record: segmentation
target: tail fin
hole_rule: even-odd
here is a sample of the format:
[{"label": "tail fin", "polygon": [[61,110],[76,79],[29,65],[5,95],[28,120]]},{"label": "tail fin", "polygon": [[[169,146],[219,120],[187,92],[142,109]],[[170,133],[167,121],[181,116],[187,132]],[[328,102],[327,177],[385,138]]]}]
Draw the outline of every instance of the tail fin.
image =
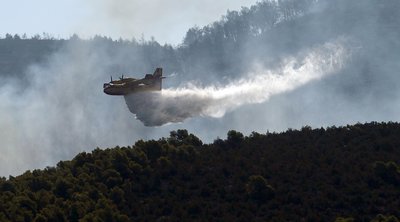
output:
[{"label": "tail fin", "polygon": [[155,80],[155,87],[158,89],[156,90],[161,90],[162,88],[162,78],[163,80],[162,73],[162,68],[156,68],[155,73],[154,71],[153,77],[157,78]]},{"label": "tail fin", "polygon": [[156,69],[153,75],[155,77],[160,77],[158,78],[162,77],[162,68],[156,68]]}]

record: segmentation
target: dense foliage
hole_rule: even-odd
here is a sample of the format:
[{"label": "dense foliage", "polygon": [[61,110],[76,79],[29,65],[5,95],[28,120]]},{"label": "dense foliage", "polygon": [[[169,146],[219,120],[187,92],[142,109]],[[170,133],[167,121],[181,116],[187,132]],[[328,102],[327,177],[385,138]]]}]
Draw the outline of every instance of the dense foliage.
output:
[{"label": "dense foliage", "polygon": [[80,153],[70,161],[61,161],[54,167],[48,167],[43,170],[28,171],[18,177],[2,178],[0,182],[0,221],[129,221],[133,220],[148,221],[180,221],[185,220],[234,221],[396,221],[400,216],[399,208],[400,204],[400,169],[398,165],[400,157],[400,123],[374,123],[350,126],[313,129],[304,126],[301,130],[289,130],[283,133],[271,133],[261,134],[254,132],[247,137],[236,131],[229,131],[226,139],[217,139],[211,144],[204,144],[195,136],[184,130],[172,131],[169,137],[157,140],[139,141],[132,147],[118,147],[102,150],[98,148],[90,153]]}]

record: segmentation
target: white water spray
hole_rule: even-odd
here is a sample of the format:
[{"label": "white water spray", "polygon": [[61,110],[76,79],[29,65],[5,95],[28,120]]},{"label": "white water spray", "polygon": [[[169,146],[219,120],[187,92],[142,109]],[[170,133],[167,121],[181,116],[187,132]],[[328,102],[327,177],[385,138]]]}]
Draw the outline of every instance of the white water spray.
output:
[{"label": "white water spray", "polygon": [[349,55],[348,49],[344,46],[345,39],[339,39],[334,41],[317,46],[295,57],[286,59],[278,69],[270,70],[258,67],[246,76],[223,87],[211,86],[202,88],[191,85],[185,87],[174,89],[165,89],[160,93],[147,93],[133,94],[125,97],[126,102],[131,112],[135,114],[137,118],[147,126],[159,126],[167,123],[176,122],[181,122],[188,118],[198,116],[222,117],[227,112],[246,104],[262,103],[266,101],[273,95],[293,90],[306,84],[313,80],[317,80],[335,72],[341,68],[345,60]]}]

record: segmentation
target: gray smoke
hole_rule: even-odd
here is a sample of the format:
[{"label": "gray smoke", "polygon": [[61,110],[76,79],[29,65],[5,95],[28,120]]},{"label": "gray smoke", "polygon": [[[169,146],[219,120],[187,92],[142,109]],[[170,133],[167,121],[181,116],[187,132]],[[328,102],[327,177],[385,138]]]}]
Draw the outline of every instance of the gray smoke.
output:
[{"label": "gray smoke", "polygon": [[294,57],[286,58],[282,65],[278,68],[274,70],[270,70],[266,67],[258,66],[255,71],[249,73],[244,77],[223,86],[216,86],[198,87],[192,84],[185,87],[164,89],[160,92],[131,94],[125,97],[126,103],[132,113],[136,114],[137,119],[143,122],[145,126],[160,126],[167,123],[174,123],[181,122],[190,117],[203,116],[218,118],[222,117],[227,112],[247,104],[262,103],[268,100],[271,96],[293,90],[315,80],[322,78],[327,75],[337,72],[342,66],[351,53],[345,46],[346,41],[343,37],[336,40],[307,50]]},{"label": "gray smoke", "polygon": [[141,137],[145,138],[149,130],[136,130],[137,126],[133,124],[134,119],[129,115],[123,100],[106,96],[102,91],[102,85],[109,77],[105,70],[109,63],[114,63],[113,59],[103,51],[100,45],[90,45],[80,41],[72,41],[58,52],[51,56],[47,62],[33,65],[26,71],[31,81],[27,88],[21,88],[18,84],[10,82],[0,88],[0,109],[2,114],[0,120],[0,137],[2,142],[0,160],[0,175],[16,174],[32,168],[42,168],[46,166],[53,166],[62,159],[69,159],[78,153],[88,149],[119,145],[132,145],[136,139]]},{"label": "gray smoke", "polygon": [[[306,84],[337,72],[348,57],[349,53],[347,39],[340,39],[308,49],[284,60],[278,68],[270,69],[260,64],[254,64],[254,68],[241,78],[224,85],[215,85],[203,87],[188,84],[184,87],[168,87],[160,93],[134,94],[125,98],[129,108],[143,124],[135,119],[130,113],[121,97],[106,96],[102,91],[102,84],[109,79],[108,69],[123,60],[124,54],[111,56],[100,44],[88,44],[84,41],[71,41],[59,51],[50,57],[46,63],[31,65],[26,74],[32,79],[28,88],[22,88],[14,82],[5,83],[0,89],[0,108],[3,114],[0,120],[0,137],[2,141],[0,160],[0,175],[17,174],[29,169],[53,166],[60,160],[71,158],[79,152],[91,150],[97,147],[108,147],[130,145],[139,139],[157,138],[168,135],[168,131],[185,128],[197,134],[205,141],[211,141],[218,136],[223,136],[227,130],[238,127],[232,127],[233,121],[226,125],[224,115],[235,111],[246,104],[263,103],[275,95],[293,90]],[[205,129],[218,122],[223,126],[205,131],[195,129]],[[162,127],[154,128],[142,126],[159,126],[164,124],[182,122],[181,124],[168,124]],[[166,82],[172,80],[167,78]],[[195,117],[189,120],[184,119]]]},{"label": "gray smoke", "polygon": [[[25,72],[30,84],[24,88],[17,82],[2,79],[0,90],[0,141],[0,175],[19,174],[25,170],[53,166],[60,160],[70,159],[79,152],[108,147],[133,145],[138,139],[155,139],[168,136],[169,131],[184,128],[198,136],[205,142],[211,142],[218,137],[224,138],[227,131],[232,129],[240,131],[246,135],[252,132],[281,131],[308,125],[315,127],[349,124],[370,121],[399,121],[400,87],[400,58],[398,1],[310,0],[264,1],[272,6],[271,10],[285,12],[277,17],[272,16],[269,28],[263,30],[253,29],[254,36],[241,35],[248,30],[241,31],[247,21],[237,13],[231,13],[222,22],[206,27],[203,31],[195,29],[182,47],[163,51],[154,42],[143,47],[130,47],[138,43],[103,43],[101,39],[94,41],[67,41],[66,45],[54,54],[48,55],[47,61],[31,65]],[[176,71],[175,77],[165,79],[163,92],[142,95],[135,94],[125,98],[105,95],[102,91],[103,83],[109,81],[110,75],[124,74],[139,78],[157,67],[163,67],[167,76]],[[291,16],[299,2],[316,2],[311,11],[304,10]],[[263,10],[253,19],[254,25],[266,23]],[[285,8],[276,2],[290,2]],[[187,83],[192,79],[208,81]],[[281,15],[288,16],[288,20],[283,20]],[[222,32],[212,31],[216,28]]]},{"label": "gray smoke", "polygon": [[88,33],[97,34],[106,33],[115,38],[123,37],[129,39],[133,36],[137,38],[143,35],[147,38],[152,36],[162,44],[166,43],[175,45],[179,44],[187,30],[195,25],[202,26],[217,20],[228,10],[240,10],[240,7],[250,5],[256,3],[256,0],[223,0],[217,1],[209,0],[193,1],[171,0],[149,0],[145,1],[131,0],[121,0],[117,1],[109,0],[90,0],[81,4],[87,4],[87,7],[93,10],[93,13],[89,14],[79,26],[78,33]]}]

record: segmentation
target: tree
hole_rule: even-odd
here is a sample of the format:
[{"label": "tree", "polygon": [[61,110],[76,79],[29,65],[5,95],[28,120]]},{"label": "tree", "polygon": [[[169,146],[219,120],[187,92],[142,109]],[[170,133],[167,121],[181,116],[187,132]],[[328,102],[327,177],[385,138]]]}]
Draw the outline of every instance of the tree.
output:
[{"label": "tree", "polygon": [[372,220],[370,221],[373,222],[399,222],[399,220],[396,216],[390,215],[391,216],[387,216],[380,214],[379,214]]},{"label": "tree", "polygon": [[346,218],[342,217],[339,217],[335,219],[335,222],[354,222],[354,218],[350,217]]},{"label": "tree", "polygon": [[243,142],[244,138],[243,134],[240,132],[233,130],[229,130],[227,134],[227,140],[228,144],[232,147],[238,147]]},{"label": "tree", "polygon": [[203,144],[201,140],[199,138],[192,134],[189,134],[187,130],[183,129],[179,129],[176,131],[172,131],[170,132],[170,136],[168,139],[168,143],[175,146],[186,145],[200,146]]},{"label": "tree", "polygon": [[64,179],[62,178],[60,178],[56,181],[54,193],[58,196],[65,198],[68,198],[69,196],[69,189],[72,185]]},{"label": "tree", "polygon": [[254,175],[249,177],[248,182],[246,185],[246,189],[247,193],[251,199],[259,202],[262,203],[274,197],[274,192],[275,192],[271,185],[268,184],[266,179],[263,176],[259,175]]},{"label": "tree", "polygon": [[13,39],[13,36],[10,34],[8,33],[5,35],[5,39],[9,40]]},{"label": "tree", "polygon": [[397,185],[400,183],[400,169],[398,165],[395,162],[391,161],[390,161],[386,163],[381,161],[378,161],[374,163],[374,166],[375,174],[383,179],[385,182]]}]

